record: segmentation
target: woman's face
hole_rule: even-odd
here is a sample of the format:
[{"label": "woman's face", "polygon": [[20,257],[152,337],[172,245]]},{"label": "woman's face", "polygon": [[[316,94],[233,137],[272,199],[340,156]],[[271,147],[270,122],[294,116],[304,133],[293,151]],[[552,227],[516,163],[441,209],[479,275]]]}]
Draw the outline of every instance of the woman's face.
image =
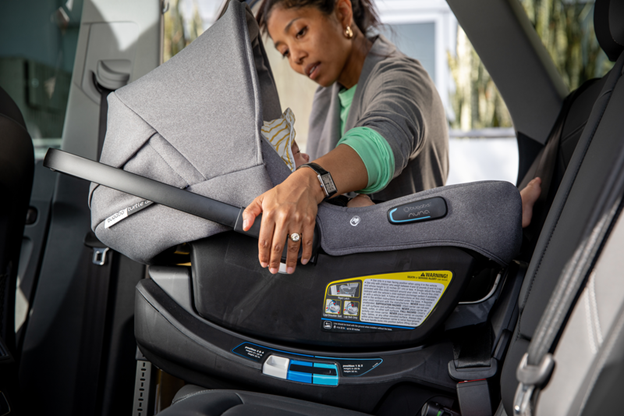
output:
[{"label": "woman's face", "polygon": [[336,12],[328,16],[313,7],[294,8],[286,9],[277,5],[271,12],[267,25],[268,32],[274,43],[277,50],[288,60],[291,67],[297,72],[325,87],[329,86],[338,80],[343,71],[350,52],[351,44],[343,34],[344,29]]}]

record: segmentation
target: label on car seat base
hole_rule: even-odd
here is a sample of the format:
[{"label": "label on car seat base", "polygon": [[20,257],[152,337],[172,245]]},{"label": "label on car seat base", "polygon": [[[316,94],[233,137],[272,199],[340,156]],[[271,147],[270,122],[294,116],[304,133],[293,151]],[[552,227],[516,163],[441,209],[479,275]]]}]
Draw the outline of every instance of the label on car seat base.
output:
[{"label": "label on car seat base", "polygon": [[421,325],[435,307],[451,281],[452,271],[413,271],[374,275],[331,282],[326,288],[323,308],[322,329],[327,331],[348,332],[371,332],[403,330],[413,329]]}]

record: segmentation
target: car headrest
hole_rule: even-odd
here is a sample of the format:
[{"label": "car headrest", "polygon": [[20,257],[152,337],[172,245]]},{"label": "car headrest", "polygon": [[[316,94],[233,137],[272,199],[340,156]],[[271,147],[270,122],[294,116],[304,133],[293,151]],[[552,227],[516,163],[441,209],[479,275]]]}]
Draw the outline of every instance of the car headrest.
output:
[{"label": "car headrest", "polygon": [[624,1],[618,0],[597,0],[595,4],[594,15],[594,26],[597,39],[601,47],[611,61],[616,61],[624,49]]}]

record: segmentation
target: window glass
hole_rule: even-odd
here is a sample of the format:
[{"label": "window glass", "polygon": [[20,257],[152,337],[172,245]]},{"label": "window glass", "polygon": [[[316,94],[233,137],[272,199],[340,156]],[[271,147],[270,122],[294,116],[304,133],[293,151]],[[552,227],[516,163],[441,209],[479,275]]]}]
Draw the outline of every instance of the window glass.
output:
[{"label": "window glass", "polygon": [[408,56],[418,59],[424,68],[429,74],[434,82],[436,82],[436,57],[435,22],[423,22],[420,23],[386,24],[381,27],[381,33],[390,39],[397,47],[401,51]]},{"label": "window glass", "polygon": [[82,11],[82,0],[21,0],[5,2],[0,19],[0,85],[14,100],[22,112],[29,132],[35,144],[36,157],[41,157],[48,146],[59,147],[65,115]]},{"label": "window glass", "polygon": [[600,47],[595,36],[593,22],[594,1],[581,0],[522,0],[523,5],[537,32],[551,56],[565,83],[570,90],[574,90],[584,82],[590,79],[603,76],[614,65],[608,59]]},{"label": "window glass", "polygon": [[167,12],[164,16],[164,26],[163,59],[165,62],[184,48],[205,31],[217,19],[220,9],[224,4],[224,0],[169,0],[169,8]]},{"label": "window glass", "polygon": [[457,28],[455,53],[448,53],[448,64],[453,80],[454,88],[450,93],[450,115],[449,120],[451,128],[463,131],[478,130],[503,127],[510,128],[512,123],[508,110],[497,88],[461,27]]},{"label": "window glass", "polygon": [[[593,16],[594,2],[581,0],[521,0],[523,5],[532,23],[554,62],[564,82],[571,92],[587,80],[604,75],[613,65],[601,49],[596,39],[593,26]],[[480,129],[492,127],[511,127],[511,120],[504,104],[489,75],[480,61],[462,30],[458,27],[456,54],[449,54],[449,64],[455,85],[455,92],[450,96],[454,115],[450,121],[453,128],[463,130]]]}]

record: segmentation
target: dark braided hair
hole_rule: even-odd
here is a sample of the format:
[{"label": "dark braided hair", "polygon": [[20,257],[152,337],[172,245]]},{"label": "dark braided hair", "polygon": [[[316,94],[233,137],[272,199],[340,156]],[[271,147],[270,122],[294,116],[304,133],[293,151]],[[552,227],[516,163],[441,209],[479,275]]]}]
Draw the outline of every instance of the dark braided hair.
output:
[{"label": "dark braided hair", "polygon": [[[274,7],[279,5],[287,9],[293,8],[314,7],[326,15],[330,15],[334,10],[336,4],[336,0],[263,0],[259,7],[256,18],[262,33],[267,33],[267,24],[270,14]],[[366,35],[368,29],[373,28],[379,25],[379,18],[371,0],[351,0],[353,15],[353,20],[362,33]]]}]

